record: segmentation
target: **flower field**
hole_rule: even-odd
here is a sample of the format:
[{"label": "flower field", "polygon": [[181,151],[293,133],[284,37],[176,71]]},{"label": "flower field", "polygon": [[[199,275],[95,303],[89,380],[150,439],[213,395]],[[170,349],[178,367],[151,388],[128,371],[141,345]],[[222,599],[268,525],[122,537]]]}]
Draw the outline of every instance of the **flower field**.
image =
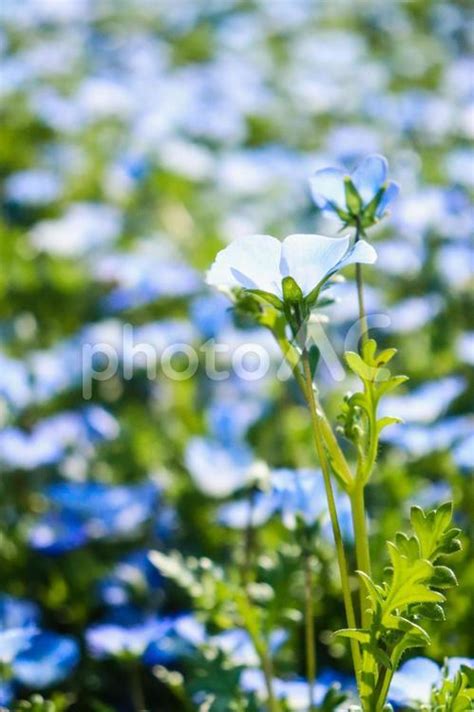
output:
[{"label": "flower field", "polygon": [[0,709],[15,712],[388,712],[463,712],[474,709],[473,593],[474,347],[473,289],[474,79],[472,12],[464,0],[360,0],[22,0],[4,0],[0,8],[0,263]]}]

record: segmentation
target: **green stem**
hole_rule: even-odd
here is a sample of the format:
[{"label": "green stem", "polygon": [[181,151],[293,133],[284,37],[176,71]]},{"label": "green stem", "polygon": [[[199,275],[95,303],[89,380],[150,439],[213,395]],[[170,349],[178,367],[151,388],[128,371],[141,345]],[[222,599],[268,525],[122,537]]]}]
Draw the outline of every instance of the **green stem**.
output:
[{"label": "green stem", "polygon": [[[364,483],[357,483],[353,491],[350,496],[353,526],[355,541],[357,568],[370,576],[371,572],[370,552],[364,496]],[[367,610],[370,608],[370,599],[364,586],[360,583],[360,616],[362,628],[368,628],[370,624],[370,615]]]},{"label": "green stem", "polygon": [[143,712],[146,710],[146,706],[140,672],[140,668],[138,664],[132,664],[130,671],[130,686],[132,702],[135,712]]},{"label": "green stem", "polygon": [[[319,415],[319,419],[322,436],[329,454],[332,467],[342,486],[345,490],[349,492],[353,485],[353,475],[342,450],[341,449],[334,433],[321,405],[315,395],[313,389],[311,389]],[[275,338],[280,347],[285,360],[291,369],[294,376],[306,401],[308,401],[308,397],[306,383],[305,379],[300,369],[301,361],[301,357],[297,349],[287,339],[276,332],[273,332]]]},{"label": "green stem", "polygon": [[253,604],[247,592],[244,588],[241,593],[236,599],[236,604],[248,633],[250,636],[260,661],[266,687],[268,707],[269,712],[280,712],[280,705],[274,693],[273,684],[273,665],[266,641],[262,637],[258,620],[255,614]]},{"label": "green stem", "polygon": [[[362,266],[360,263],[356,263],[356,278],[359,312],[359,319],[362,345],[364,345],[368,338],[368,324],[367,320],[364,300],[363,277]],[[359,223],[356,225],[355,243],[357,243],[362,236],[363,232]]]},{"label": "green stem", "polygon": [[314,631],[313,592],[312,569],[312,558],[309,549],[305,546],[303,550],[305,581],[305,638],[307,675],[309,694],[309,712],[315,711],[315,702],[314,698],[316,674],[316,647]]},{"label": "green stem", "polygon": [[[326,457],[314,392],[309,359],[306,348],[303,348],[303,366],[306,388],[306,394],[310,413],[315,445],[323,476],[330,518],[335,542],[342,587],[343,597],[348,627],[353,628],[357,627],[351,594],[347,564],[341,531],[338,518],[328,462]],[[361,660],[359,646],[355,640],[350,641],[355,673],[358,678],[361,667]]]},{"label": "green stem", "polygon": [[244,586],[249,583],[251,574],[254,555],[255,535],[255,530],[253,524],[253,518],[255,506],[255,491],[253,487],[249,491],[247,500],[249,507],[249,512],[244,534],[242,572],[242,582]]},{"label": "green stem", "polygon": [[383,712],[387,698],[389,689],[392,679],[393,675],[393,671],[389,671],[387,668],[383,668],[380,674],[378,683],[375,691],[375,695],[374,706],[375,712]]}]

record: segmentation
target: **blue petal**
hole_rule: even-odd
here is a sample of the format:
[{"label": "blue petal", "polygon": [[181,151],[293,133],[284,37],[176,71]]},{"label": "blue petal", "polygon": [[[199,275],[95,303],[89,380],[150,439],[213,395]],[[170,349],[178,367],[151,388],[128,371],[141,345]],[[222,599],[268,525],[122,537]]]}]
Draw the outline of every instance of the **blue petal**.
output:
[{"label": "blue petal", "polygon": [[39,633],[32,638],[30,647],[18,655],[13,663],[14,678],[24,685],[36,690],[48,687],[65,679],[77,664],[79,660],[79,648],[74,639],[52,633]]},{"label": "blue petal", "polygon": [[322,210],[334,212],[336,208],[345,210],[345,193],[344,180],[345,174],[341,169],[335,168],[326,168],[316,172],[310,179],[310,187],[313,198],[317,206]]},{"label": "blue petal", "polygon": [[418,702],[428,704],[430,700],[432,687],[438,684],[441,675],[439,666],[433,661],[427,658],[421,657],[417,657],[408,661],[395,673],[390,687],[388,699],[392,702],[403,705],[412,702]]},{"label": "blue petal", "polygon": [[376,213],[375,213],[377,217],[382,217],[390,203],[398,196],[400,189],[398,184],[392,181],[391,181],[384,192],[380,201],[377,207]]},{"label": "blue petal", "polygon": [[351,175],[352,182],[358,191],[364,204],[367,205],[373,198],[384,183],[386,179],[388,169],[388,165],[386,160],[382,155],[374,154],[367,157],[359,164]]}]

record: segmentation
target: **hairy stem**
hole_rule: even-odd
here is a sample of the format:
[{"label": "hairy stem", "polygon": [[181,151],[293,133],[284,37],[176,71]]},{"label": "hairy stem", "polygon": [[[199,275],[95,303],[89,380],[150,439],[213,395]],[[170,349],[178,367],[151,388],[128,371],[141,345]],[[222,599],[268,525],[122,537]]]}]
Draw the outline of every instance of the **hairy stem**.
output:
[{"label": "hairy stem", "polygon": [[[364,496],[364,487],[363,483],[357,483],[353,491],[350,496],[352,517],[355,541],[357,568],[370,576],[371,574],[371,568],[369,544]],[[360,582],[360,613],[361,627],[368,628],[370,624],[370,615],[368,612],[370,605],[370,598],[367,593],[365,587]]]},{"label": "hairy stem", "polygon": [[[306,393],[310,414],[315,445],[323,476],[330,518],[335,542],[345,609],[348,627],[353,628],[357,627],[351,594],[347,563],[337,512],[329,467],[324,447],[324,443],[321,433],[319,418],[315,400],[309,358],[306,348],[303,348],[303,366],[306,388]],[[358,678],[361,667],[360,650],[356,641],[351,640],[351,648],[355,672]]]},{"label": "hairy stem", "polygon": [[306,664],[309,695],[309,712],[315,711],[315,702],[314,698],[316,673],[316,648],[314,630],[313,595],[312,566],[312,557],[308,547],[304,546],[303,552],[305,581],[305,636],[306,658]]}]

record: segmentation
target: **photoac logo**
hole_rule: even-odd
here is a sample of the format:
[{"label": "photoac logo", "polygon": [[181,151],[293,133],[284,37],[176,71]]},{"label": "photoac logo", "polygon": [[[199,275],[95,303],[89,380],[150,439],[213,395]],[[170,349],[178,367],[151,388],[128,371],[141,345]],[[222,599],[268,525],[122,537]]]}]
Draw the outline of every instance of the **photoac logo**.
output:
[{"label": "photoac logo", "polygon": [[[123,324],[120,330],[119,344],[102,341],[83,343],[81,352],[82,396],[86,401],[92,398],[94,382],[105,382],[117,377],[130,382],[138,372],[145,373],[150,382],[162,377],[172,381],[184,381],[194,377],[201,370],[210,381],[225,381],[234,376],[247,382],[264,380],[269,374],[280,381],[286,381],[292,377],[292,372],[298,365],[303,344],[308,350],[316,346],[319,356],[319,363],[324,365],[329,377],[338,383],[346,379],[346,369],[338,356],[325,329],[325,322],[318,318],[312,318],[290,343],[290,349],[282,355],[275,342],[275,348],[255,341],[230,343],[213,338],[198,346],[180,340],[160,348],[148,341],[135,339],[135,328],[130,324]],[[347,329],[344,339],[344,351],[357,350],[360,337],[360,323],[358,319]],[[383,329],[391,326],[391,319],[385,314],[374,314],[367,318],[369,328]],[[235,333],[244,335],[244,331]]]}]

